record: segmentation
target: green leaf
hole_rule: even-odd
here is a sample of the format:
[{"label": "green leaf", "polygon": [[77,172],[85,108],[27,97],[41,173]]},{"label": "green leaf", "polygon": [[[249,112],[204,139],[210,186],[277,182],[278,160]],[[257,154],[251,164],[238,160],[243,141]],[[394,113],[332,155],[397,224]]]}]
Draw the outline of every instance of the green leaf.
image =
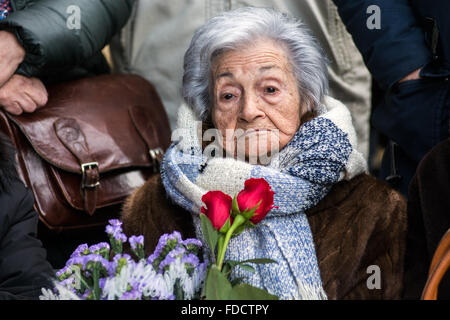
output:
[{"label": "green leaf", "polygon": [[206,300],[228,300],[230,296],[232,289],[231,284],[223,273],[214,265],[212,265],[208,273],[205,284],[205,292]]},{"label": "green leaf", "polygon": [[245,210],[242,214],[245,218],[249,220],[250,219],[252,218],[255,212],[260,205],[262,201],[261,199],[256,206],[249,210]]},{"label": "green leaf", "polygon": [[229,217],[220,230],[220,233],[222,233],[226,234],[230,228],[231,226],[231,217]]},{"label": "green leaf", "polygon": [[222,273],[223,273],[227,276],[231,273],[233,268],[240,262],[232,260],[231,260],[227,260],[223,262]]},{"label": "green leaf", "polygon": [[84,292],[85,289],[92,291],[92,287],[88,284],[84,276],[83,276],[79,274],[75,274],[76,277],[79,278],[80,282],[80,288],[76,290],[79,292]]},{"label": "green leaf", "polygon": [[[200,292],[201,299],[204,299],[206,295],[206,278],[203,287],[202,285],[201,294]],[[208,276],[211,266],[213,265],[209,265],[207,269],[206,273]]]},{"label": "green leaf", "polygon": [[203,236],[205,237],[205,239],[211,250],[213,260],[215,261],[215,250],[219,236],[219,232],[214,228],[210,220],[206,215],[202,214],[200,214],[201,223]]},{"label": "green leaf", "polygon": [[239,212],[240,214],[240,212],[237,201],[237,195],[235,195],[234,199],[233,197],[232,206],[232,216],[235,217]]},{"label": "green leaf", "polygon": [[247,224],[242,224],[244,225],[241,225],[237,228],[236,229],[233,234],[233,238],[234,237],[242,233],[245,229]]},{"label": "green leaf", "polygon": [[256,259],[251,259],[239,262],[238,264],[250,263],[259,264],[263,264],[274,263],[278,264],[278,262],[274,260],[266,258],[260,258]]},{"label": "green leaf", "polygon": [[233,268],[240,262],[232,260],[231,260],[224,261],[224,262],[221,273],[222,272],[228,278],[231,273]]},{"label": "green leaf", "polygon": [[94,300],[100,300],[100,289],[99,285],[100,269],[100,262],[99,264],[98,262],[94,264],[93,273],[93,282],[94,286],[93,290]]},{"label": "green leaf", "polygon": [[250,272],[254,273],[255,271],[254,267],[251,266],[246,264],[239,264],[239,267]]},{"label": "green leaf", "polygon": [[277,265],[277,261],[271,259],[265,258],[260,258],[256,259],[251,259],[243,261],[228,260],[224,262],[224,267],[222,271],[223,273],[227,274],[231,273],[232,269],[237,266],[239,266],[248,271],[253,272],[255,271],[254,267],[247,265],[247,263],[262,264],[272,263],[276,263]]},{"label": "green leaf", "polygon": [[176,300],[184,300],[184,293],[183,288],[180,282],[182,281],[180,279],[176,279],[174,286],[174,289]]},{"label": "green leaf", "polygon": [[241,283],[245,278],[243,277],[238,277],[240,278],[236,278],[232,280],[231,279],[231,284],[233,287]]},{"label": "green leaf", "polygon": [[226,260],[224,263],[224,265],[228,265],[231,269],[232,268],[241,262],[233,260]]},{"label": "green leaf", "polygon": [[249,285],[244,283],[242,283],[233,287],[229,299],[232,300],[278,300],[278,297],[270,294],[265,290],[260,289]]},{"label": "green leaf", "polygon": [[230,265],[224,263],[222,267],[222,271],[220,271],[226,275],[230,274],[232,270],[230,269],[232,269]]},{"label": "green leaf", "polygon": [[251,209],[253,210],[247,211],[247,210],[243,212],[242,211],[242,215],[243,215],[245,219],[250,220],[253,216],[255,212],[255,209]]}]

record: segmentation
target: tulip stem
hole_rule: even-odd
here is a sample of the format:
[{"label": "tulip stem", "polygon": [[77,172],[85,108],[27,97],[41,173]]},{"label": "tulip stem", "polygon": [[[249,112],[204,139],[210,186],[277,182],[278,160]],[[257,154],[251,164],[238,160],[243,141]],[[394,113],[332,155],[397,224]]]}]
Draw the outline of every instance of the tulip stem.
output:
[{"label": "tulip stem", "polygon": [[222,246],[220,246],[220,242],[219,241],[218,256],[218,261],[217,259],[218,264],[218,268],[221,272],[225,254],[227,247],[232,235],[237,228],[247,221],[242,215],[238,214],[235,218],[231,227],[226,234],[225,239]]}]

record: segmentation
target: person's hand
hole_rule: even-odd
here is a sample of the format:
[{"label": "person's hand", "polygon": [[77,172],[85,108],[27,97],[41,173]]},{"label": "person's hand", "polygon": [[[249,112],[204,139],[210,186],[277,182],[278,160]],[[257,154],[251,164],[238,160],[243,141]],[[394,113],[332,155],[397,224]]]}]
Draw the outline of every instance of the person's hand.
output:
[{"label": "person's hand", "polygon": [[13,75],[24,58],[26,53],[24,49],[18,41],[15,35],[7,31],[0,31],[0,87],[2,87],[11,77]]},{"label": "person's hand", "polygon": [[37,108],[45,106],[48,100],[48,93],[43,83],[38,78],[29,78],[19,75],[13,75],[0,89],[0,105],[8,112],[15,115],[19,115],[25,112],[34,112]]},{"label": "person's hand", "polygon": [[422,68],[419,68],[406,76],[397,82],[399,83],[411,80],[420,79],[421,77],[420,78],[419,74]]}]

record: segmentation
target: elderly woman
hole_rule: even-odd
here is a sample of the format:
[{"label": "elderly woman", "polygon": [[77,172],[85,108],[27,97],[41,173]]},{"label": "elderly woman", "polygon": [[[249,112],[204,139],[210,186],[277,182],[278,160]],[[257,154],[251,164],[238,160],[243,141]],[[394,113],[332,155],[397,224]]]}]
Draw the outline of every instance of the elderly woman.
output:
[{"label": "elderly woman", "polygon": [[[276,260],[278,264],[257,265],[255,274],[237,268],[233,277],[243,277],[245,282],[265,289],[283,299],[341,299],[400,298],[401,290],[406,223],[404,199],[386,185],[366,174],[365,162],[356,149],[356,138],[349,112],[341,103],[325,95],[327,90],[326,58],[304,25],[288,16],[269,9],[257,8],[242,8],[213,18],[197,31],[185,56],[183,90],[186,103],[179,110],[177,133],[173,135],[174,142],[165,155],[161,165],[161,175],[156,175],[130,197],[124,207],[122,219],[127,234],[145,234],[147,251],[152,252],[161,234],[179,229],[185,237],[196,236],[202,238],[199,215],[202,204],[202,195],[211,190],[220,190],[231,196],[235,195],[249,178],[264,178],[275,192],[274,207],[262,222],[232,239],[227,250],[227,259],[239,260],[266,257]],[[227,152],[205,152],[209,145],[202,139],[212,127],[224,137],[215,142]],[[270,156],[268,161],[261,161],[265,149]],[[235,137],[238,143],[231,143]]]}]

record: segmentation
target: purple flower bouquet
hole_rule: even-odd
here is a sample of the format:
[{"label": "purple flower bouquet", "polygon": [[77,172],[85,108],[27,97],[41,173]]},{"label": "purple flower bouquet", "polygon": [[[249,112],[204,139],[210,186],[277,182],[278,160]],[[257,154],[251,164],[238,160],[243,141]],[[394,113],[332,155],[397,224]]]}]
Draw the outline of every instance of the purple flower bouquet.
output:
[{"label": "purple flower bouquet", "polygon": [[[87,244],[80,245],[72,254],[65,267],[57,272],[53,289],[42,289],[41,300],[152,300],[199,299],[208,268],[208,259],[202,257],[202,243],[196,239],[189,239],[183,240],[180,233],[176,231],[171,234],[164,234],[160,239],[154,252],[146,260],[144,252],[144,236],[132,236],[128,239],[122,231],[122,223],[118,220],[110,220],[105,232],[109,235],[110,243],[100,243],[89,247]],[[123,253],[123,244],[128,241],[136,260],[129,255]]]},{"label": "purple flower bouquet", "polygon": [[[279,298],[263,289],[244,283],[243,278],[233,278],[232,273],[234,268],[243,268],[250,272],[256,272],[254,265],[277,262],[267,258],[238,261],[224,260],[225,253],[230,237],[243,231],[253,216],[261,201],[250,210],[239,211],[236,197],[231,204],[234,208],[226,208],[226,214],[234,214],[234,223],[230,222],[219,228],[215,228],[210,218],[204,214],[200,215],[205,246],[197,239],[189,239],[183,240],[180,233],[176,231],[171,234],[162,234],[154,251],[149,257],[145,259],[144,236],[132,236],[128,239],[122,230],[122,224],[118,219],[110,220],[105,232],[109,235],[110,243],[101,243],[90,246],[82,244],[72,254],[65,267],[57,272],[53,289],[42,288],[41,300],[186,300],[197,299],[220,300],[262,300]],[[134,258],[123,252],[123,244],[128,241]]]}]

